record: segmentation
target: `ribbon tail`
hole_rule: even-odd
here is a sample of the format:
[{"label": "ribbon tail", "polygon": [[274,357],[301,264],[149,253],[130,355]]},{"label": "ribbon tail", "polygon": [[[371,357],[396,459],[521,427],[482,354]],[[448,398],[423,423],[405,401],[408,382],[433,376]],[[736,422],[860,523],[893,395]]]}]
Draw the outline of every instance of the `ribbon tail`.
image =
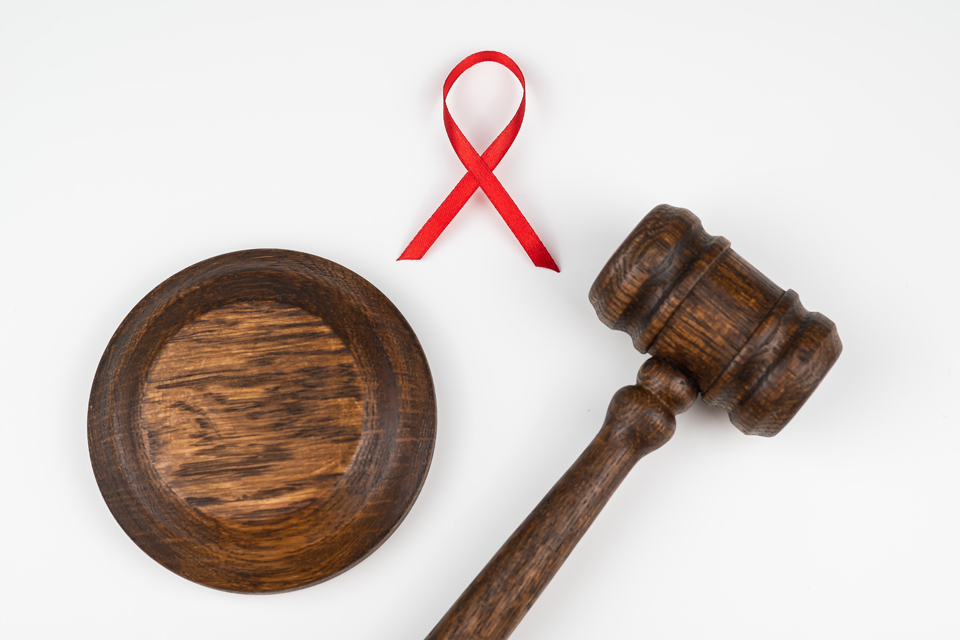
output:
[{"label": "ribbon tail", "polygon": [[415,236],[401,254],[397,260],[417,260],[421,259],[469,199],[476,191],[479,186],[477,179],[470,172],[467,172]]},{"label": "ribbon tail", "polygon": [[480,188],[489,199],[532,261],[535,266],[544,268],[559,272],[559,268],[547,249],[518,207],[488,166],[478,156],[475,162],[471,162],[469,167],[470,175],[475,175]]}]

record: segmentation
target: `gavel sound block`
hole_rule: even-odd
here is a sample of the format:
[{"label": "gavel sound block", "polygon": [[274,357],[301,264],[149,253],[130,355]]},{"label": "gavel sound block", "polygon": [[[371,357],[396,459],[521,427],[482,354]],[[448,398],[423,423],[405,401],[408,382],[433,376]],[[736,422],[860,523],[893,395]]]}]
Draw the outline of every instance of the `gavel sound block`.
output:
[{"label": "gavel sound block", "polygon": [[822,315],[805,310],[794,291],[783,291],[731,249],[728,240],[705,233],[698,218],[687,210],[661,205],[643,219],[609,261],[590,290],[590,301],[606,326],[629,333],[637,349],[653,356],[642,365],[635,385],[622,388],[613,396],[602,428],[586,450],[509,539],[428,636],[428,640],[453,639],[507,639],[635,463],[670,439],[675,429],[675,416],[689,408],[699,393],[707,404],[723,408],[743,433],[768,436],[776,435],[804,404],[838,358],[842,347],[834,323]]},{"label": "gavel sound block", "polygon": [[107,345],[92,385],[88,417],[88,442],[94,473],[105,502],[123,530],[152,558],[178,575],[213,588],[246,593],[265,593],[296,589],[334,577],[366,558],[399,526],[417,498],[431,461],[436,429],[436,408],[431,373],[418,339],[397,308],[369,282],[337,263],[304,253],[275,249],[259,249],[224,254],[190,266],[157,286],[128,315]]}]

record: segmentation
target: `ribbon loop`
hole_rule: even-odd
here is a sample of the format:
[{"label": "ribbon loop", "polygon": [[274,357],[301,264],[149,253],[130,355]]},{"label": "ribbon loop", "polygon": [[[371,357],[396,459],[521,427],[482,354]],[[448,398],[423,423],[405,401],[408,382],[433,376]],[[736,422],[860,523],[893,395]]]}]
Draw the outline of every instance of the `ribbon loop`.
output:
[{"label": "ribbon loop", "polygon": [[[516,138],[524,117],[526,102],[525,80],[521,71],[514,61],[504,54],[492,50],[472,54],[456,65],[445,80],[443,88],[443,116],[446,132],[454,150],[467,172],[402,253],[398,260],[421,258],[478,188],[488,197],[535,265],[559,272],[559,268],[535,232],[493,172]],[[452,118],[447,105],[447,96],[454,83],[468,69],[481,62],[495,62],[507,68],[516,76],[523,90],[522,98],[516,113],[504,129],[482,154],[478,154]]]}]

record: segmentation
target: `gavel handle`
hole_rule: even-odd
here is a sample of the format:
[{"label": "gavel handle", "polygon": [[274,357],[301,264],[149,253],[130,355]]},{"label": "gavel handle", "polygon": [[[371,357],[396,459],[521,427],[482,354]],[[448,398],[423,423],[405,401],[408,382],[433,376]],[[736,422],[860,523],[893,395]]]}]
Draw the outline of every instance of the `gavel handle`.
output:
[{"label": "gavel handle", "polygon": [[552,578],[617,488],[638,460],[670,439],[675,429],[674,415],[688,408],[696,397],[696,386],[682,373],[664,361],[651,357],[640,370],[638,385],[621,388],[613,397],[601,430],[583,453],[501,548],[428,636],[426,640],[503,640],[509,636]]}]

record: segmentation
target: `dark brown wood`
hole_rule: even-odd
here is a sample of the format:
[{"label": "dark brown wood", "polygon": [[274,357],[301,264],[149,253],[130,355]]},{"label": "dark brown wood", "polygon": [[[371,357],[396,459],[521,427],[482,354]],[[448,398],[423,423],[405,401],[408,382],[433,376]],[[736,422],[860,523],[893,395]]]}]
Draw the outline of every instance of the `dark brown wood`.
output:
[{"label": "dark brown wood", "polygon": [[507,638],[549,582],[616,489],[639,459],[668,442],[675,430],[675,415],[689,408],[696,398],[696,387],[686,376],[664,361],[654,358],[645,362],[638,376],[638,385],[621,388],[612,399],[602,428],[584,452],[503,546],[429,635],[428,640],[483,640]]},{"label": "dark brown wood", "polygon": [[173,276],[144,298],[124,320],[105,351],[92,388],[88,421],[89,446],[95,474],[104,498],[123,529],[146,552],[172,571],[202,584],[231,591],[262,592],[289,590],[325,580],[351,567],[377,548],[401,522],[419,493],[431,460],[435,435],[435,398],[428,366],[417,338],[397,309],[373,286],[342,266],[305,253],[259,249],[224,255],[199,263]]},{"label": "dark brown wood", "polygon": [[747,434],[774,435],[795,415],[839,356],[842,347],[834,324],[824,316],[806,311],[793,291],[783,291],[733,251],[726,239],[708,235],[692,212],[663,205],[646,216],[609,261],[590,290],[590,299],[604,324],[630,333],[638,350],[654,355],[641,368],[637,386],[622,388],[613,398],[603,428],[587,449],[498,552],[430,634],[428,640],[480,639],[501,640],[508,638],[636,461],[668,440],[675,429],[674,415],[687,409],[701,391],[706,402],[726,409],[735,425]]},{"label": "dark brown wood", "polygon": [[770,436],[779,432],[807,400],[839,356],[842,346],[834,323],[821,314],[804,310],[796,293],[779,288],[734,251],[725,238],[708,235],[695,215],[685,209],[661,205],[645,217],[611,258],[592,286],[589,297],[601,321],[610,327],[628,332],[638,350],[672,361],[695,380],[706,402],[729,412],[732,422],[745,433]]}]

